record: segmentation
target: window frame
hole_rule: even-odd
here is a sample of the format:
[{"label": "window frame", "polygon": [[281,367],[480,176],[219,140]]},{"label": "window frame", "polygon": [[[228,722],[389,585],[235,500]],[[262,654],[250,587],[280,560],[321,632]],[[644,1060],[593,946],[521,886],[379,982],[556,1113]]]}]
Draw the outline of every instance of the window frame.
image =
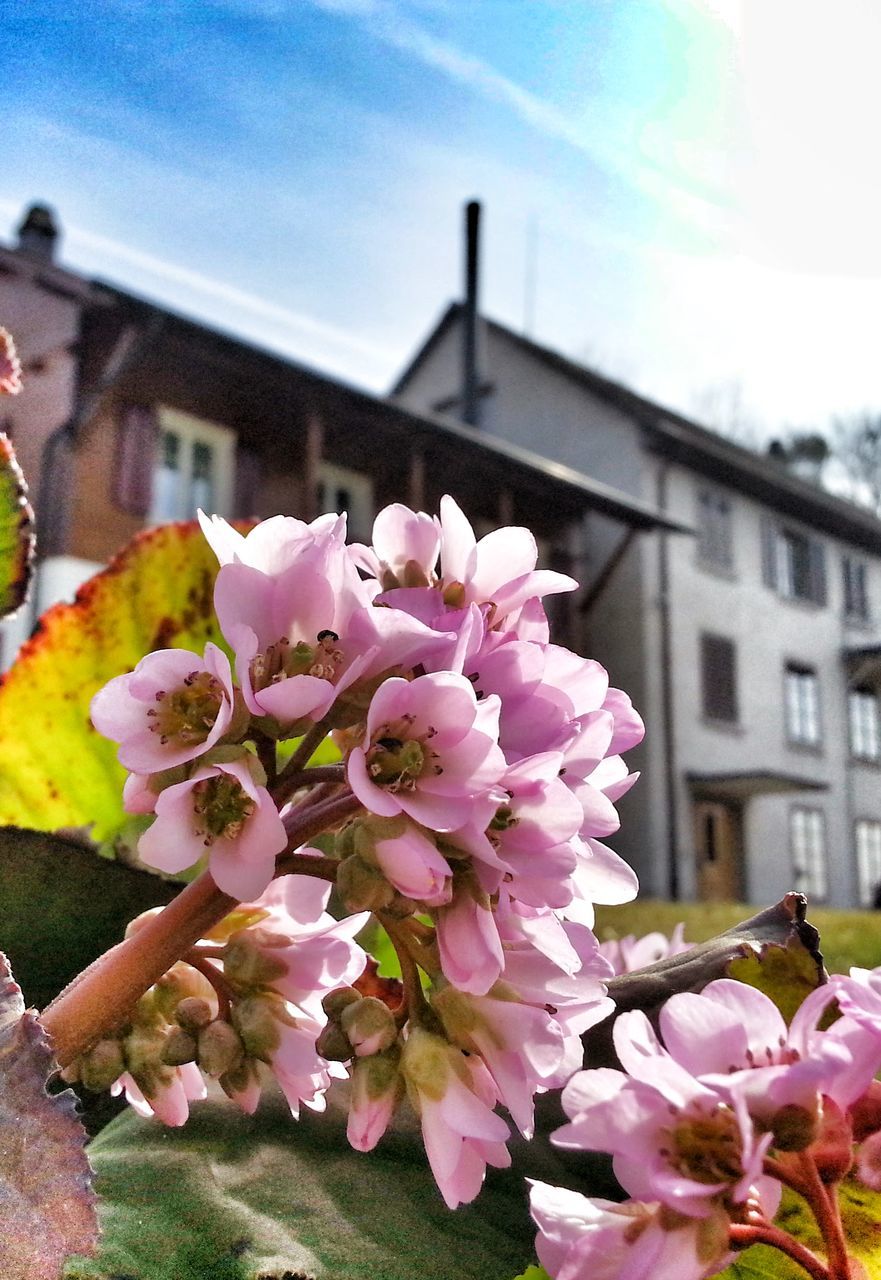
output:
[{"label": "window frame", "polygon": [[[854,823],[854,852],[857,875],[857,892],[860,905],[869,909],[874,906],[875,893],[881,881],[881,819],[869,818],[857,818]],[[860,836],[868,828],[872,828],[873,832],[875,848],[867,850]],[[875,864],[873,868],[866,864],[870,861],[862,855],[868,851]]]},{"label": "window frame", "polygon": [[[868,562],[847,552],[841,555],[842,579],[843,614],[847,621],[865,624],[871,621],[871,611],[869,605],[868,576]],[[854,600],[857,607],[851,607]]]},{"label": "window frame", "polygon": [[[874,764],[881,763],[881,704],[877,690],[867,685],[861,685],[847,689],[847,701],[848,737],[851,759]],[[855,714],[855,710],[858,706],[863,708],[871,707],[867,721],[862,710]],[[868,746],[864,745],[868,739]]]},{"label": "window frame", "polygon": [[733,532],[733,506],[731,497],[723,490],[709,484],[702,484],[697,487],[695,498],[696,516],[695,521],[697,533],[696,542],[697,561],[703,568],[729,575],[735,573],[735,542]]},{"label": "window frame", "polygon": [[[811,532],[797,525],[766,515],[762,515],[762,548],[763,582],[782,599],[792,603],[821,608],[828,604],[826,543]],[[803,560],[797,559],[797,552],[802,547],[804,553]]]},{"label": "window frame", "polygon": [[[790,856],[793,880],[796,890],[805,893],[813,901],[825,901],[828,896],[828,835],[826,814],[824,810],[815,806],[793,805],[789,812],[789,834]],[[803,865],[800,865],[801,854],[804,854]]]},{"label": "window frame", "polygon": [[349,539],[369,541],[376,512],[373,478],[369,475],[322,459],[318,465],[317,488],[318,509],[321,514],[340,513],[340,507],[331,496],[331,490],[348,490],[354,500],[347,509]]},{"label": "window frame", "polygon": [[[158,413],[158,436],[152,474],[151,497],[148,519],[151,524],[160,524],[195,518],[194,491],[196,449],[200,446],[211,449],[211,510],[205,513],[227,517],[232,515],[232,510],[237,434],[232,428],[200,418],[172,408],[160,406]],[[161,509],[158,479],[160,474],[166,439],[169,435],[176,438],[182,463],[179,469],[180,482],[175,514]]]},{"label": "window frame", "polygon": [[[735,727],[740,724],[740,711],[738,677],[737,644],[732,638],[711,632],[701,632],[699,638],[699,664],[701,687],[701,709],[704,720],[713,725]],[[711,701],[710,671],[709,650],[715,645],[717,657],[724,646],[727,650],[729,663],[727,673],[730,685],[728,692],[730,696],[729,704],[732,715],[721,714],[718,710],[718,703],[715,709]]]},{"label": "window frame", "polygon": [[[784,665],[784,714],[787,745],[817,751],[822,749],[824,731],[820,682],[817,669],[811,665],[794,660],[787,660]],[[805,707],[803,696],[806,690],[811,690],[812,707]],[[805,724],[815,726],[814,734],[801,732]],[[797,691],[795,699],[790,692],[794,687]]]}]

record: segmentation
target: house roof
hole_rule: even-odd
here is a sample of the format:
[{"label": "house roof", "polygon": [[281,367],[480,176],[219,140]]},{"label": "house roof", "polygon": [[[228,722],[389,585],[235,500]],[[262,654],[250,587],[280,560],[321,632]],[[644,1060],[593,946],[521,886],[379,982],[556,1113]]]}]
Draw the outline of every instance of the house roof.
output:
[{"label": "house roof", "polygon": [[[656,509],[574,469],[440,415],[419,413],[241,339],[153,304],[99,280],[93,282],[102,304],[93,313],[91,341],[87,343],[94,369],[100,369],[127,322],[143,328],[152,322],[158,334],[134,352],[121,380],[121,389],[144,383],[152,373],[159,383],[175,378],[182,390],[191,383],[192,409],[235,425],[253,419],[258,436],[275,439],[294,391],[308,399],[342,429],[354,416],[360,438],[349,442],[348,448],[364,454],[394,447],[398,459],[406,448],[424,448],[429,461],[432,452],[467,473],[510,477],[510,483],[551,504],[560,504],[571,513],[589,509],[641,530],[661,528],[676,532],[692,532],[688,526],[665,516]],[[217,387],[206,386],[204,376],[197,390],[192,390],[195,369],[223,371]],[[169,367],[169,345],[173,347],[180,368]],[[229,394],[230,380],[239,380],[232,405]],[[116,306],[103,306],[109,298]]]},{"label": "house roof", "polygon": [[[643,431],[648,448],[727,486],[734,487],[787,516],[875,552],[881,552],[881,521],[872,512],[827,492],[791,474],[782,465],[729,440],[677,412],[663,406],[490,318],[481,318],[486,329],[528,357],[552,369],[635,420]],[[452,302],[399,377],[389,393],[394,397],[403,391],[452,327],[458,323],[462,310],[461,304]]]}]

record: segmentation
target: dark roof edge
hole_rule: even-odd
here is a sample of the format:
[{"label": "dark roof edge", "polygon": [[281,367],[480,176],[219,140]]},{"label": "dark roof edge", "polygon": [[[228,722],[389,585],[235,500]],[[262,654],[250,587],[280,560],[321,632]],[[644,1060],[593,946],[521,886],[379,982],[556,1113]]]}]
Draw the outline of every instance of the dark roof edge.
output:
[{"label": "dark roof edge", "polygon": [[409,380],[414,375],[431,353],[436,345],[441,341],[447,330],[462,309],[462,304],[454,301],[449,303],[437,321],[431,328],[424,340],[389,390],[388,395],[393,397],[401,393]]}]

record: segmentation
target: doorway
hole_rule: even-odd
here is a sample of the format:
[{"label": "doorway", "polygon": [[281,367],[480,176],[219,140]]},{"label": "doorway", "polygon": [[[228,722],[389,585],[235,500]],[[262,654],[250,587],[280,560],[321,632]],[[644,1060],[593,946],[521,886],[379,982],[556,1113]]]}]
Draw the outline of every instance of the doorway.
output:
[{"label": "doorway", "polygon": [[697,890],[700,901],[737,901],[743,899],[744,891],[742,821],[742,810],[738,804],[704,800],[694,802],[695,847],[697,866]]}]

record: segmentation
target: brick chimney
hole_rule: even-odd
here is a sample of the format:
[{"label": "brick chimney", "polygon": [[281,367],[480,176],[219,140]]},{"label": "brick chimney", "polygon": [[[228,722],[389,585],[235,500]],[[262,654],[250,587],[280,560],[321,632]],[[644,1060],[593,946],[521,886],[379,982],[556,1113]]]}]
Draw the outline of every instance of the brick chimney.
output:
[{"label": "brick chimney", "polygon": [[48,262],[54,261],[56,248],[60,235],[55,213],[48,205],[34,204],[29,207],[17,231],[19,251]]}]

